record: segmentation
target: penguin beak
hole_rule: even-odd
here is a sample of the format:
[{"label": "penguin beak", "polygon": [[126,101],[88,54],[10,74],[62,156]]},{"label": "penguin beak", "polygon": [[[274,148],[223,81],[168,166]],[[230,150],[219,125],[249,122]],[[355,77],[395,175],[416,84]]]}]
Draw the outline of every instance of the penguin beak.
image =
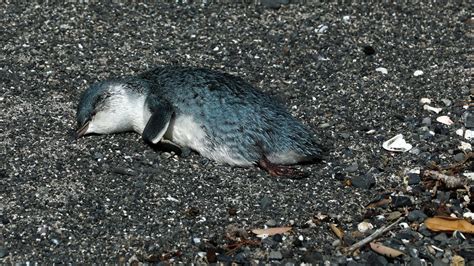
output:
[{"label": "penguin beak", "polygon": [[88,128],[90,121],[87,121],[85,124],[76,131],[76,139],[77,139],[85,135],[88,129]]}]

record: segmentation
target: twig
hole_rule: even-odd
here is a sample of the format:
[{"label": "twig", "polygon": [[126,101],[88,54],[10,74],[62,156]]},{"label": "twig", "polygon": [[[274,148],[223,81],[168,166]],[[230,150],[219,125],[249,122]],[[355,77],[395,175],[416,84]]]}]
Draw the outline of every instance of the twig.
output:
[{"label": "twig", "polygon": [[384,226],[378,229],[373,233],[367,237],[360,241],[354,244],[348,248],[346,250],[347,253],[351,253],[357,249],[358,249],[363,246],[372,241],[378,237],[382,234],[389,230],[394,226],[404,219],[404,217],[401,217],[391,224],[387,226]]},{"label": "twig", "polygon": [[437,171],[429,170],[423,171],[423,175],[432,179],[441,181],[445,184],[447,188],[455,188],[464,187],[464,183],[462,179],[457,177],[444,174]]}]

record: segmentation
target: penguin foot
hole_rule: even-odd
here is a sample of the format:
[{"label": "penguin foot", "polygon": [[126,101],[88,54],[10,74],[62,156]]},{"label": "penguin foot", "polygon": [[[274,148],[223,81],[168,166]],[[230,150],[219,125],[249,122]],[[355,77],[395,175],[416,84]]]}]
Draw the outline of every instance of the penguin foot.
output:
[{"label": "penguin foot", "polygon": [[297,171],[296,169],[290,166],[273,164],[267,158],[263,158],[258,162],[258,166],[269,173],[271,176],[275,176],[297,178],[302,178],[306,177],[306,174],[302,172]]}]

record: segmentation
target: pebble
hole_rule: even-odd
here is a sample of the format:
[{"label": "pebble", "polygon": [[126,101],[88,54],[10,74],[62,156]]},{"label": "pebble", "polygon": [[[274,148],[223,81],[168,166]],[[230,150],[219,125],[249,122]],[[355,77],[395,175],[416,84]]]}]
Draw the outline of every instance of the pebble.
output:
[{"label": "pebble", "polygon": [[272,206],[272,201],[269,197],[265,196],[260,200],[260,207],[264,210],[265,210]]},{"label": "pebble", "polygon": [[451,106],[452,102],[451,100],[447,99],[443,99],[441,100],[445,105],[446,106]]},{"label": "pebble", "polygon": [[433,107],[427,104],[426,103],[423,107],[424,110],[430,111],[438,114],[439,113],[443,110],[441,109],[443,108]]},{"label": "pebble", "polygon": [[374,55],[376,53],[375,49],[371,46],[369,45],[367,45],[363,47],[363,51],[366,55],[370,56],[368,55]]},{"label": "pebble", "polygon": [[464,160],[465,158],[465,157],[464,153],[458,153],[454,155],[453,158],[455,161],[460,162]]},{"label": "pebble", "polygon": [[416,222],[420,223],[424,221],[427,217],[427,216],[423,211],[419,210],[413,210],[408,214],[407,219],[411,222]]},{"label": "pebble", "polygon": [[353,188],[354,187],[364,189],[369,189],[375,185],[376,183],[376,181],[374,177],[370,175],[370,176],[365,175],[363,176],[357,176],[355,177],[351,180]]},{"label": "pebble", "polygon": [[272,260],[279,260],[283,259],[282,253],[279,251],[271,251],[269,255],[269,259]]},{"label": "pebble", "polygon": [[393,196],[391,197],[392,201],[392,204],[395,208],[411,206],[412,204],[412,202],[410,198],[405,196]]},{"label": "pebble", "polygon": [[464,116],[464,123],[466,128],[474,128],[474,113],[470,112],[465,112],[463,116]]},{"label": "pebble", "polygon": [[420,76],[424,74],[424,72],[420,70],[416,70],[413,74],[415,77],[418,76]]},{"label": "pebble", "polygon": [[415,185],[420,183],[421,182],[421,178],[419,174],[415,173],[409,173],[407,174],[408,176],[408,185]]},{"label": "pebble", "polygon": [[364,233],[374,228],[374,226],[370,223],[364,221],[364,222],[359,223],[357,227],[359,232]]},{"label": "pebble", "polygon": [[371,252],[371,253],[367,259],[367,265],[388,265],[388,263],[387,259],[383,256],[377,254],[373,252]]},{"label": "pebble", "polygon": [[6,257],[9,253],[6,247],[0,246],[0,258],[2,258]]},{"label": "pebble", "polygon": [[355,172],[357,171],[359,167],[357,162],[355,162],[353,163],[345,169],[346,171],[350,173]]},{"label": "pebble", "polygon": [[302,257],[302,261],[308,263],[315,265],[317,265],[321,262],[323,261],[323,257],[321,253],[316,251],[307,251]]},{"label": "pebble", "polygon": [[269,220],[264,224],[270,227],[274,227],[278,224],[277,223],[274,219],[271,219]]},{"label": "pebble", "polygon": [[426,126],[430,126],[431,124],[431,118],[429,117],[425,117],[424,119],[423,117],[422,124]]},{"label": "pebble", "polygon": [[281,243],[283,240],[283,238],[281,234],[276,234],[272,236],[272,240],[276,242]]},{"label": "pebble", "polygon": [[431,99],[427,98],[421,98],[420,101],[419,101],[421,105],[430,104],[431,104]]}]

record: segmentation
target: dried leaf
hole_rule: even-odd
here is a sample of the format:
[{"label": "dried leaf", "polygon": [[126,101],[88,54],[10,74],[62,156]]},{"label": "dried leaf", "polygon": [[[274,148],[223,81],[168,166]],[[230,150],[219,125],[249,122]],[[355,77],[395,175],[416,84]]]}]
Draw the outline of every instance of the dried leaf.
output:
[{"label": "dried leaf", "polygon": [[433,231],[443,231],[447,232],[460,231],[460,232],[474,234],[474,225],[463,219],[456,218],[450,217],[432,217],[434,218],[429,218],[424,221],[425,224],[427,228]]},{"label": "dried leaf", "polygon": [[270,236],[278,234],[283,234],[291,230],[293,228],[289,227],[276,227],[276,228],[258,229],[254,229],[253,228],[252,233],[256,234],[259,237],[266,236]]},{"label": "dried leaf", "polygon": [[330,226],[331,230],[335,233],[338,238],[342,240],[344,235],[344,231],[343,233],[342,229],[338,228],[336,224],[330,224]]},{"label": "dried leaf", "polygon": [[391,248],[383,245],[381,243],[375,242],[371,242],[370,245],[371,249],[380,254],[390,258],[394,258],[404,254],[404,253],[396,249]]}]

